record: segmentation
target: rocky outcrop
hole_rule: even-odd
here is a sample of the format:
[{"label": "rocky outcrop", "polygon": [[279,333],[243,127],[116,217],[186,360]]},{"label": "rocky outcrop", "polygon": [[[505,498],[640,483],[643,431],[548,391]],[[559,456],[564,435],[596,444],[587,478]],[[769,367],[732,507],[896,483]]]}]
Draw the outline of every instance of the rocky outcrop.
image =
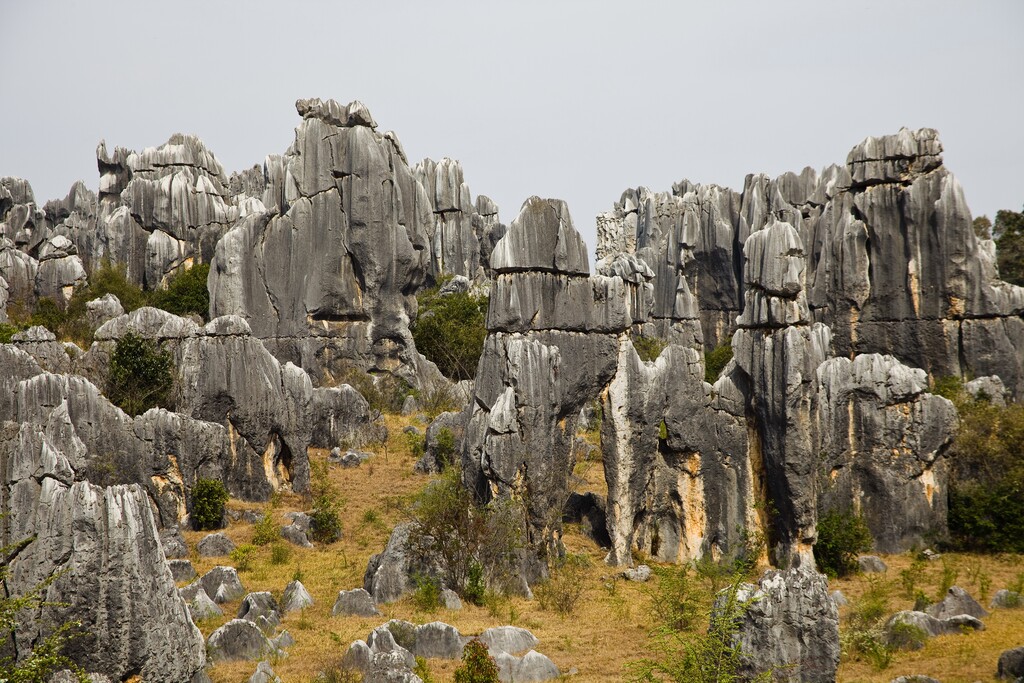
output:
[{"label": "rocky outcrop", "polygon": [[4,516],[0,545],[20,544],[10,560],[6,588],[9,595],[21,596],[52,579],[42,590],[43,607],[19,614],[13,642],[16,654],[26,654],[42,635],[61,624],[80,622],[82,635],[69,641],[67,654],[87,670],[101,672],[119,681],[136,674],[154,681],[185,681],[202,669],[206,658],[201,635],[190,619],[184,602],[178,596],[162,552],[157,527],[146,493],[137,485],[101,487],[76,479],[71,460],[79,454],[64,455],[59,446],[63,439],[59,422],[44,426],[6,424],[0,444],[1,510]]},{"label": "rocky outcrop", "polygon": [[488,334],[478,368],[473,399],[469,406],[462,456],[464,482],[482,495],[513,497],[526,507],[529,543],[536,549],[555,543],[560,532],[561,510],[567,499],[571,451],[581,407],[595,399],[614,374],[619,334],[632,322],[624,293],[626,286],[621,280],[599,276],[590,278],[586,247],[573,226],[564,202],[533,197],[525,202],[520,214],[496,246],[490,262],[496,273],[487,320]]},{"label": "rocky outcrop", "polygon": [[[867,139],[852,149],[844,166],[832,166],[819,173],[809,169],[772,179],[764,175],[748,175],[741,193],[681,180],[669,193],[653,193],[644,188],[626,191],[611,211],[598,216],[598,258],[633,255],[657,273],[652,283],[656,303],[653,317],[663,316],[675,290],[694,295],[707,349],[731,337],[736,316],[747,308],[740,255],[749,236],[775,221],[789,222],[804,244],[806,298],[811,321],[825,323],[832,329],[835,355],[843,357],[869,353],[889,353],[909,366],[923,368],[930,377],[999,375],[1014,395],[1024,396],[1024,354],[1012,341],[1024,335],[1024,289],[999,282],[991,242],[976,238],[960,185],[942,162],[942,146],[934,129],[902,130],[895,135]],[[674,237],[665,240],[666,227],[674,228]]]},{"label": "rocky outcrop", "polygon": [[949,400],[926,393],[928,385],[924,370],[908,368],[893,357],[867,353],[853,358],[831,358],[817,369],[818,418],[821,437],[818,450],[822,455],[821,469],[825,475],[819,497],[822,509],[855,511],[864,518],[874,538],[876,550],[887,553],[899,553],[946,534],[946,522],[948,466],[942,454],[951,442],[957,426],[957,412]]},{"label": "rocky outcrop", "polygon": [[828,683],[835,681],[840,655],[838,610],[828,593],[827,578],[807,566],[783,571],[771,569],[763,575],[756,586],[744,583],[730,603],[728,589],[717,599],[715,607],[720,616],[731,610],[742,612],[734,639],[741,653],[740,674],[752,678],[770,670],[772,680],[808,683]]}]

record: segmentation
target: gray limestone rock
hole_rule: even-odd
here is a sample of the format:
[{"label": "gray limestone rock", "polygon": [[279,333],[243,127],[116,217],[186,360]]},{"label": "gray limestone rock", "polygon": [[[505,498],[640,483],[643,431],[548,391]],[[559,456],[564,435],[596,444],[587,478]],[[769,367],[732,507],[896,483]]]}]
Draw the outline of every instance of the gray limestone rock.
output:
[{"label": "gray limestone rock", "polygon": [[383,625],[373,630],[367,639],[367,643],[371,651],[375,656],[386,653],[390,653],[396,656],[396,661],[404,662],[407,667],[411,669],[415,664],[415,657],[410,651],[397,642],[394,635],[387,625]]},{"label": "gray limestone rock", "polygon": [[511,680],[517,683],[537,683],[556,679],[561,676],[560,670],[548,657],[533,650],[530,650],[518,660],[514,666]]},{"label": "gray limestone rock", "polygon": [[412,667],[399,652],[390,651],[375,653],[372,657],[364,679],[364,683],[423,683],[421,679],[412,672]]},{"label": "gray limestone rock", "polygon": [[373,598],[377,604],[394,602],[415,588],[414,579],[415,575],[428,576],[437,576],[440,572],[413,553],[409,540],[412,523],[404,522],[395,527],[384,550],[370,558],[364,576],[364,588]]},{"label": "gray limestone rock", "polygon": [[984,624],[976,618],[968,615],[958,615],[940,619],[920,611],[899,611],[887,621],[885,628],[887,644],[895,648],[914,650],[920,650],[927,639],[935,636],[962,633],[966,630],[984,630]]},{"label": "gray limestone rock", "polygon": [[206,592],[210,596],[218,603],[230,602],[242,598],[246,592],[235,568],[226,566],[216,566],[201,577],[198,582]]},{"label": "gray limestone rock", "polygon": [[539,644],[538,639],[528,630],[520,627],[510,626],[500,626],[487,629],[477,637],[492,653],[503,652],[514,655],[530,650]]},{"label": "gray limestone rock", "polygon": [[1019,680],[1024,679],[1024,646],[1012,649],[1001,652],[997,666],[997,677],[1001,679]]},{"label": "gray limestone rock", "polygon": [[290,543],[305,548],[311,548],[314,547],[308,537],[308,527],[305,529],[295,523],[293,523],[280,528],[280,536]]},{"label": "gray limestone rock", "polygon": [[187,603],[189,613],[193,621],[197,622],[208,619],[214,619],[223,616],[224,612],[207,594],[201,587],[197,587],[195,594]]},{"label": "gray limestone rock", "polygon": [[930,616],[940,619],[961,615],[967,615],[978,618],[986,617],[989,613],[964,589],[955,585],[950,588],[942,601],[928,607],[926,611]]},{"label": "gray limestone rock", "polygon": [[449,589],[446,588],[441,591],[440,600],[445,609],[453,611],[462,610],[462,602],[457,593]]},{"label": "gray limestone rock", "polygon": [[942,683],[936,679],[927,676],[919,675],[911,675],[909,676],[901,676],[894,679],[889,683]]},{"label": "gray limestone rock", "polygon": [[228,622],[214,631],[207,640],[207,649],[210,658],[213,662],[246,660],[251,661],[259,660],[274,653],[276,649],[264,633],[253,622],[236,618]]},{"label": "gray limestone rock", "polygon": [[72,363],[68,353],[62,345],[56,341],[55,335],[45,327],[39,326],[34,326],[11,336],[11,343],[31,356],[46,371],[56,373],[70,373]]},{"label": "gray limestone rock", "polygon": [[124,310],[119,299],[113,294],[108,293],[102,297],[90,301],[86,303],[87,312],[86,316],[91,328],[96,329],[109,320],[124,314]]},{"label": "gray limestone rock", "polygon": [[464,434],[465,414],[461,412],[445,412],[438,415],[427,428],[425,439],[424,454],[414,465],[415,471],[426,474],[436,474],[441,472],[444,468],[453,463],[460,448]]},{"label": "gray limestone rock", "polygon": [[412,651],[415,656],[427,658],[461,659],[463,651],[464,639],[456,628],[442,622],[435,621],[417,626],[415,630],[415,644]]},{"label": "gray limestone rock", "polygon": [[179,582],[191,581],[198,576],[191,562],[186,559],[169,559],[168,566],[175,582]]},{"label": "gray limestone rock", "polygon": [[249,593],[244,598],[235,617],[256,623],[265,634],[272,635],[281,620],[280,608],[271,593],[265,591]]},{"label": "gray limestone rock", "polygon": [[310,445],[322,448],[331,448],[342,442],[356,447],[364,444],[369,437],[371,420],[369,405],[357,390],[346,384],[335,387],[318,387],[313,390],[311,406],[312,411]]},{"label": "gray limestone rock", "polygon": [[299,611],[312,606],[314,602],[312,598],[302,583],[297,579],[290,582],[286,587],[283,594],[281,605],[282,611],[286,614],[290,612]]},{"label": "gray limestone rock", "polygon": [[[190,679],[206,663],[201,634],[191,621],[184,602],[178,598],[173,579],[162,552],[156,524],[146,493],[136,484],[101,487],[75,479],[69,458],[58,446],[57,431],[24,422],[20,425],[5,424],[0,442],[0,469],[5,473],[0,488],[0,511],[5,515],[0,541],[3,547],[32,538],[9,563],[5,589],[10,596],[24,595],[45,580],[53,580],[42,589],[44,607],[20,618],[12,637],[18,650],[26,651],[50,630],[47,625],[80,621],[89,639],[71,639],[65,651],[80,667],[121,679],[136,671],[149,680],[170,682]],[[95,597],[107,595],[100,608]]]},{"label": "gray limestone rock", "polygon": [[989,376],[976,378],[965,383],[964,388],[973,398],[980,400],[987,399],[991,404],[1001,407],[1006,406],[1006,388],[998,374]]},{"label": "gray limestone rock", "polygon": [[342,665],[345,669],[358,671],[364,673],[368,670],[373,654],[368,645],[363,640],[356,640],[349,646],[342,659]]},{"label": "gray limestone rock", "polygon": [[996,608],[1013,608],[1024,607],[1024,596],[1020,593],[1006,589],[1000,589],[993,597],[991,603],[991,607]]},{"label": "gray limestone rock", "polygon": [[837,607],[843,607],[849,604],[848,600],[841,590],[836,590],[829,594],[831,598]]},{"label": "gray limestone rock", "polygon": [[851,359],[833,358],[823,362],[817,371],[819,425],[821,429],[819,451],[825,455],[822,465],[830,475],[819,495],[821,509],[861,509],[878,551],[901,552],[946,533],[946,509],[948,470],[945,453],[953,438],[958,423],[956,410],[950,401],[927,393],[928,383],[924,371],[907,367],[891,356],[864,354]]},{"label": "gray limestone rock", "polygon": [[235,544],[222,533],[218,532],[206,536],[197,543],[197,551],[201,557],[217,557],[230,555],[235,549]]},{"label": "gray limestone rock", "polygon": [[652,574],[651,569],[648,565],[642,564],[636,567],[628,569],[621,574],[628,581],[644,583],[650,579]]},{"label": "gray limestone rock", "polygon": [[[785,570],[768,570],[755,587],[746,583],[736,597],[743,602],[750,601],[745,610],[736,638],[742,653],[741,673],[750,677],[771,669],[775,680],[810,682],[830,682],[835,680],[840,654],[838,611],[828,592],[827,579],[812,569],[801,567]],[[716,610],[724,609],[727,598],[722,594],[716,602]]]},{"label": "gray limestone rock", "polygon": [[252,676],[248,679],[248,683],[281,683],[281,679],[275,674],[269,663],[265,662],[259,662],[256,670]]},{"label": "gray limestone rock", "polygon": [[161,545],[163,549],[165,557],[169,559],[178,559],[187,558],[189,554],[188,548],[183,536],[177,526],[161,528],[160,535]]},{"label": "gray limestone rock", "polygon": [[883,573],[887,571],[888,567],[878,556],[873,555],[859,556],[857,560],[861,572],[866,573]]},{"label": "gray limestone rock", "polygon": [[380,615],[372,595],[364,589],[360,588],[346,591],[340,591],[332,609],[332,615],[351,615],[368,617]]}]

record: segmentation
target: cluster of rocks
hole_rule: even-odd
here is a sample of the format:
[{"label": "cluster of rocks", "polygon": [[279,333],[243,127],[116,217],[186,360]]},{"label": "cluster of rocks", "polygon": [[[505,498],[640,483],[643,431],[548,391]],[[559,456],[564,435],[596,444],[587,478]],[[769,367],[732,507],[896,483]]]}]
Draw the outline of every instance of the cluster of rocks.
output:
[{"label": "cluster of rocks", "polygon": [[[946,466],[942,456],[957,425],[956,411],[948,400],[928,394],[925,371],[904,366],[895,357],[876,354],[834,359],[829,326],[813,319],[806,291],[806,258],[800,233],[793,225],[773,218],[749,235],[743,249],[743,307],[733,339],[734,358],[713,386],[705,382],[699,316],[686,314],[691,296],[682,278],[675,287],[677,308],[657,314],[661,286],[653,279],[589,274],[585,249],[562,202],[532,198],[496,246],[491,261],[495,274],[487,320],[488,331],[471,404],[466,408],[462,460],[465,484],[485,496],[508,496],[525,502],[531,542],[541,557],[557,546],[562,510],[570,495],[568,483],[578,443],[574,437],[581,410],[597,398],[602,406],[601,444],[608,494],[606,512],[612,564],[628,564],[635,547],[663,561],[689,561],[709,553],[717,557],[743,552],[749,538],[766,535],[776,562],[810,561],[820,507],[863,509],[883,551],[903,550],[930,534],[944,534]],[[669,326],[662,353],[651,361],[641,360],[633,340]],[[631,254],[605,254],[601,266],[654,258],[649,249]],[[684,221],[663,226],[673,253],[690,224]],[[530,581],[543,572],[525,564]]]},{"label": "cluster of rocks", "polygon": [[540,643],[527,629],[511,626],[492,627],[474,637],[461,635],[455,627],[441,622],[434,622],[418,625],[399,620],[391,620],[373,630],[365,640],[356,640],[348,648],[342,662],[343,667],[363,673],[366,681],[402,681],[410,683],[422,680],[412,672],[416,656],[428,659],[461,659],[466,642],[475,639],[485,645],[498,667],[501,683],[540,682],[558,678],[561,674],[557,666],[547,657],[533,649]]}]

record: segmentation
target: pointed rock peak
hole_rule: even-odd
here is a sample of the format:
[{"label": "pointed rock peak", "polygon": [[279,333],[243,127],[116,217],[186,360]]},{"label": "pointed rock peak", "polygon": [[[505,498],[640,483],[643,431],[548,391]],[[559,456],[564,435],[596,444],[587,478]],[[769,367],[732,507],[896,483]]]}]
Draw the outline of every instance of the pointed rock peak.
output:
[{"label": "pointed rock peak", "polygon": [[315,118],[335,126],[342,127],[367,126],[375,129],[377,125],[366,106],[361,102],[356,100],[345,106],[340,105],[336,100],[330,99],[323,101],[319,98],[298,99],[295,104],[297,112],[305,119]]},{"label": "pointed rock peak", "polygon": [[512,223],[504,237],[497,243],[491,257],[491,264],[496,272],[543,271],[572,275],[589,276],[589,265],[586,245],[575,228],[565,202],[557,199],[544,199],[534,196],[524,202],[520,214]]}]

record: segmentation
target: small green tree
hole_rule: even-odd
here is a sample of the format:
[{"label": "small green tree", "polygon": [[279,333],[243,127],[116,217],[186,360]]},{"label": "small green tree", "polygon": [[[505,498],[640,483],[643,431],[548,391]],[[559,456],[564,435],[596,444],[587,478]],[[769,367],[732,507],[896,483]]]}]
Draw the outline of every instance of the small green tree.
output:
[{"label": "small green tree", "polygon": [[666,341],[656,337],[633,336],[631,339],[633,346],[641,360],[645,362],[651,362],[656,360],[660,355],[667,345]]},{"label": "small green tree", "polygon": [[719,377],[726,366],[733,357],[733,352],[730,341],[726,341],[715,349],[705,354],[705,379],[709,384],[713,384]]},{"label": "small green tree", "polygon": [[998,236],[996,241],[997,251],[997,263],[1001,279],[1010,283],[1024,286],[1024,212],[1017,212],[1006,210],[999,210],[996,215],[993,233]]},{"label": "small green tree", "polygon": [[143,413],[151,408],[160,406],[169,407],[169,400],[173,383],[172,369],[173,361],[171,354],[154,342],[128,330],[118,341],[111,355],[106,390],[107,397],[128,414],[134,416]]},{"label": "small green tree", "polygon": [[460,292],[440,295],[437,287],[421,293],[418,298],[418,315],[411,328],[417,350],[434,363],[446,377],[454,380],[473,379],[487,334],[485,317],[488,305],[488,297],[477,297],[467,292]]},{"label": "small green tree", "polygon": [[334,485],[329,479],[329,467],[327,461],[317,460],[310,463],[311,476],[310,481],[312,508],[310,513],[311,523],[310,535],[312,540],[322,543],[333,543],[341,538],[342,532],[340,517],[341,500]]},{"label": "small green tree", "polygon": [[499,679],[497,666],[494,660],[489,654],[487,647],[478,639],[473,638],[465,646],[463,652],[462,665],[454,671],[454,683],[498,683]]},{"label": "small green tree", "polygon": [[859,554],[871,550],[873,543],[873,539],[865,521],[861,516],[838,511],[829,511],[819,518],[817,529],[818,537],[814,547],[814,554],[819,570],[831,577],[840,577],[855,573],[859,568],[857,560]]},{"label": "small green tree", "polygon": [[209,264],[197,264],[190,268],[179,270],[170,280],[166,289],[155,290],[150,296],[150,305],[180,316],[191,314],[196,314],[208,321],[210,300],[207,282],[210,268]]},{"label": "small green tree", "polygon": [[206,530],[220,528],[223,522],[225,505],[229,498],[229,494],[221,480],[201,478],[196,481],[192,491],[192,500],[191,523],[196,530]]}]

